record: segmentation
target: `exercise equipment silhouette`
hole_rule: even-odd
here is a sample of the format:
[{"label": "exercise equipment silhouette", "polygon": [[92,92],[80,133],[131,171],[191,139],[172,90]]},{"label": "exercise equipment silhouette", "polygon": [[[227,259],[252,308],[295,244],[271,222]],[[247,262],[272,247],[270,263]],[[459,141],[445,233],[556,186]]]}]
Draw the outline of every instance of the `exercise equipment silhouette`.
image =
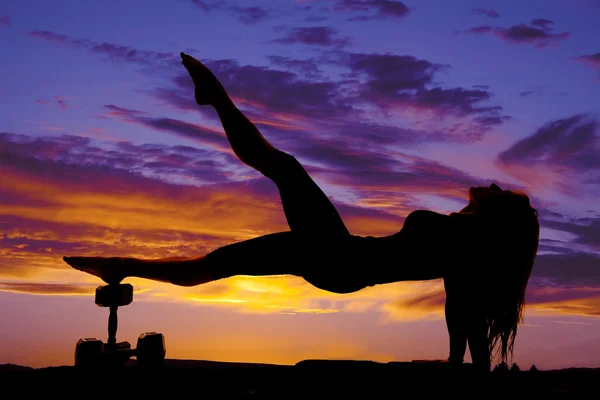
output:
[{"label": "exercise equipment silhouette", "polygon": [[96,338],[82,338],[77,342],[75,352],[75,367],[117,367],[122,366],[132,357],[136,357],[138,367],[163,367],[166,351],[165,337],[160,333],[156,332],[143,333],[138,337],[136,349],[132,349],[128,341],[116,342],[116,336],[118,323],[117,312],[118,307],[129,305],[133,300],[133,286],[129,284],[115,284],[97,287],[95,294],[95,302],[97,306],[109,308],[108,329],[108,339],[106,343]]}]

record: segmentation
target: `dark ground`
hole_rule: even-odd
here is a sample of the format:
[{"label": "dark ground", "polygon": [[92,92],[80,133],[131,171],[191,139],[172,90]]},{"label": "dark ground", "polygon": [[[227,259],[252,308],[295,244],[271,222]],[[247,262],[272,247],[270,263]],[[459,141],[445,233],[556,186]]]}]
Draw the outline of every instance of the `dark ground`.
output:
[{"label": "dark ground", "polygon": [[197,398],[307,398],[416,398],[430,398],[441,395],[445,397],[457,395],[463,398],[531,398],[535,399],[558,398],[600,398],[600,368],[593,369],[583,368],[531,372],[477,373],[468,363],[458,369],[437,362],[390,362],[307,360],[291,366],[184,360],[168,360],[162,370],[143,370],[136,367],[135,360],[131,360],[124,369],[99,371],[79,370],[69,366],[36,369],[11,365],[0,365],[0,385],[3,394],[16,389],[18,393],[52,395],[82,398],[131,397],[145,396],[174,398],[181,396]]}]

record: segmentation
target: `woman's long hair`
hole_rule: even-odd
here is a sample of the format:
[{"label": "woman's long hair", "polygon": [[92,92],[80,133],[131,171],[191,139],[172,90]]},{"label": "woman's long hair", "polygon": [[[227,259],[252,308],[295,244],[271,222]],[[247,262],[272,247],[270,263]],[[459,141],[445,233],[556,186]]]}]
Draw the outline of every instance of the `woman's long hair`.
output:
[{"label": "woman's long hair", "polygon": [[523,313],[525,293],[537,253],[539,240],[539,226],[537,210],[531,206],[529,198],[525,193],[518,191],[498,191],[479,204],[477,213],[482,224],[482,249],[487,255],[486,262],[491,263],[488,276],[488,294],[485,302],[485,310],[488,329],[488,341],[491,358],[507,362],[512,356],[518,326],[523,320]]}]

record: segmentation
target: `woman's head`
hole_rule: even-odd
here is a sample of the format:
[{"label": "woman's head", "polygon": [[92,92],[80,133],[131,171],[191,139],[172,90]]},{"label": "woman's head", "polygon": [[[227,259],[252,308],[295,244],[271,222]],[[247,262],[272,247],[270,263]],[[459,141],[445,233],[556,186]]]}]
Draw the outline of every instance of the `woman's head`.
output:
[{"label": "woman's head", "polygon": [[522,320],[525,292],[537,252],[539,239],[539,226],[537,210],[532,207],[528,196],[520,191],[503,190],[493,183],[490,187],[475,187],[469,189],[469,212],[476,215],[481,229],[481,254],[483,266],[488,272],[487,298],[487,315],[490,351],[499,355],[502,360],[512,355],[513,347],[518,325]]}]

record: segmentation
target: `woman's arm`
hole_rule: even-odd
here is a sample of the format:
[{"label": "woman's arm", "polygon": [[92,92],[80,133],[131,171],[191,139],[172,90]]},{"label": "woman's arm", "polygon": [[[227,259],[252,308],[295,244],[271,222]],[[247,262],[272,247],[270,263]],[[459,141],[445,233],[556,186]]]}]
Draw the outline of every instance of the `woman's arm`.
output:
[{"label": "woman's arm", "polygon": [[473,295],[474,291],[468,289],[470,285],[465,281],[458,283],[451,279],[445,278],[446,297],[445,312],[447,326],[449,335],[450,349],[449,361],[454,364],[461,364],[464,360],[464,356],[468,345],[473,365],[482,370],[489,371],[491,366],[488,339],[488,330],[485,315],[481,307],[481,303],[477,301],[477,296]]},{"label": "woman's arm", "polygon": [[462,311],[459,302],[454,297],[446,295],[445,311],[446,323],[448,329],[450,350],[449,361],[453,364],[462,364],[464,360],[464,356],[467,348],[467,334]]}]

